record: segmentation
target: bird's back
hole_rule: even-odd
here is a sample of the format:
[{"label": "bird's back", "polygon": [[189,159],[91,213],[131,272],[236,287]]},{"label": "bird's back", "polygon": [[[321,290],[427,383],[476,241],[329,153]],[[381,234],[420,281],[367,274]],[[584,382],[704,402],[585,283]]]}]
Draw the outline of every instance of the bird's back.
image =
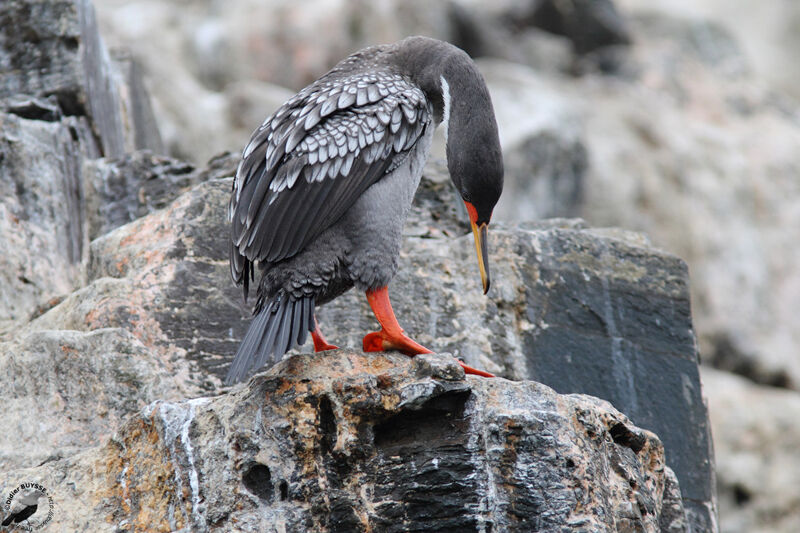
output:
[{"label": "bird's back", "polygon": [[367,48],[345,59],[324,76],[301,91],[282,106],[255,131],[244,152],[234,183],[229,212],[231,223],[231,270],[234,281],[247,285],[255,261],[274,263],[295,255],[342,216],[369,187],[401,164],[431,122],[431,109],[424,93],[385,58],[387,46]]}]

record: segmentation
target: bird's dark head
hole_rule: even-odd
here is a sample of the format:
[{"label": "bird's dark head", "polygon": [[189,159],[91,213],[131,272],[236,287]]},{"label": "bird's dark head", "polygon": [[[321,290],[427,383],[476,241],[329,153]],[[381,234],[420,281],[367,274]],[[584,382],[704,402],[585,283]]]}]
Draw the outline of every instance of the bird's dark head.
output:
[{"label": "bird's dark head", "polygon": [[447,162],[450,175],[466,206],[474,236],[484,293],[488,292],[490,285],[488,258],[488,227],[494,208],[502,194],[504,170],[496,120],[486,84],[471,59],[464,54],[454,58],[443,70],[440,81],[440,87],[443,106],[442,113],[442,123],[445,129]]},{"label": "bird's dark head", "polygon": [[496,120],[490,96],[485,82],[472,59],[462,50],[448,43],[425,37],[410,37],[396,44],[392,52],[397,65],[422,88],[432,105],[435,118],[444,128],[449,173],[467,208],[474,235],[484,292],[488,291],[490,283],[487,238],[490,218],[503,189],[503,165]]},{"label": "bird's dark head", "polygon": [[[502,194],[504,170],[501,152],[493,112],[490,117],[479,119],[472,117],[451,118],[447,141],[447,159],[450,176],[466,205],[470,215],[470,221],[478,225],[489,223],[494,208]],[[467,124],[455,124],[460,120],[466,120]],[[491,121],[491,126],[486,126],[486,121]]]},{"label": "bird's dark head", "polygon": [[[478,125],[472,117],[454,117],[451,110],[449,130],[447,141],[447,158],[450,175],[466,206],[475,242],[484,294],[488,292],[490,285],[490,277],[488,255],[488,227],[493,210],[499,199],[503,188],[503,164],[494,116],[490,107],[491,116],[477,119]],[[457,125],[453,120],[466,122]],[[491,126],[487,126],[486,120],[491,121]]]}]

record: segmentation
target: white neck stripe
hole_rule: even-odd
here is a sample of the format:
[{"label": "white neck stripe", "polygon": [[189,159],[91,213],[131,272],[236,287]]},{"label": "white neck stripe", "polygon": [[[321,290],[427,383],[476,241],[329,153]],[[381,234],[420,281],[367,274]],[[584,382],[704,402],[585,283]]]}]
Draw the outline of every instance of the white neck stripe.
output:
[{"label": "white neck stripe", "polygon": [[441,86],[441,90],[443,102],[443,116],[442,121],[444,128],[444,133],[445,141],[447,140],[448,132],[448,128],[450,116],[451,100],[449,88],[449,85],[444,77],[445,76],[440,76]]}]

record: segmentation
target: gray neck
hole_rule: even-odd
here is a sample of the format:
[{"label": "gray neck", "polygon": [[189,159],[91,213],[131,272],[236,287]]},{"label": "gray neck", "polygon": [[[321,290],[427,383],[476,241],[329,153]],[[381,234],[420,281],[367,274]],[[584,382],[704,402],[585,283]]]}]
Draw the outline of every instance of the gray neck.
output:
[{"label": "gray neck", "polygon": [[[496,121],[489,93],[484,80],[471,58],[462,50],[446,42],[424,37],[410,37],[397,43],[391,53],[392,59],[402,72],[420,86],[433,106],[435,121],[444,123],[447,140],[447,159],[452,179],[463,193],[468,192],[471,187],[462,187],[461,177],[473,173],[485,165],[502,168]],[[476,160],[477,154],[481,154],[481,160]]]},{"label": "gray neck", "polygon": [[442,122],[445,108],[441,81],[444,76],[452,92],[451,72],[456,66],[461,65],[460,70],[475,69],[468,55],[460,49],[448,43],[430,38],[417,36],[407,38],[395,44],[391,53],[392,61],[399,67],[400,71],[422,88],[433,107],[436,123]]}]

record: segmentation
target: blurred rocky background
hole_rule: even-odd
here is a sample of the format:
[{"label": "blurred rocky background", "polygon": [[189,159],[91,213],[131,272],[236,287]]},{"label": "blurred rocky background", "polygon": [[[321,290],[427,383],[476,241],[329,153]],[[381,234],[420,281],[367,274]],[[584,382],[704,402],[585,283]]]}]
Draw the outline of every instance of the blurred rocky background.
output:
[{"label": "blurred rocky background", "polygon": [[[1,19],[0,74],[19,67],[8,60],[22,56],[8,44],[25,31],[35,35],[41,44],[38,53],[23,57],[25,64],[57,62],[66,66],[45,79],[26,78],[27,98],[17,98],[20,88],[3,84],[3,164],[26,176],[25,186],[6,182],[0,222],[7,263],[19,268],[0,271],[0,324],[6,339],[31,318],[41,317],[38,328],[98,329],[55,341],[42,332],[8,342],[37,361],[53,344],[67,356],[108,345],[103,366],[71,369],[93,386],[84,391],[58,391],[61,368],[42,362],[60,399],[81,393],[102,412],[99,422],[77,412],[60,450],[79,450],[93,433],[107,434],[123,415],[154,399],[178,399],[214,390],[217,382],[161,345],[156,360],[129,362],[127,356],[153,349],[147,341],[157,321],[130,313],[146,297],[125,292],[117,280],[128,275],[127,258],[114,256],[125,235],[105,236],[113,228],[161,208],[198,183],[228,175],[230,165],[215,159],[202,172],[195,169],[223,150],[239,151],[254,128],[291,94],[357,48],[421,33],[452,41],[477,57],[492,92],[506,160],[506,192],[494,218],[512,224],[552,217],[582,217],[592,226],[616,226],[645,233],[655,246],[683,258],[689,266],[693,315],[716,452],[721,532],[800,532],[800,347],[800,200],[800,67],[794,59],[800,44],[800,5],[787,0],[618,0],[378,1],[179,0],[163,1],[96,0],[97,23],[111,57],[98,42],[82,46],[103,68],[72,77],[84,64],[72,59],[80,31],[49,49],[48,36],[71,29],[35,27],[43,8],[68,10],[73,2],[10,2],[24,6],[31,27]],[[168,333],[181,349],[200,342],[200,354],[230,351],[233,339],[222,349],[179,328]],[[20,451],[19,456],[47,462],[43,449]],[[498,362],[513,378],[525,376],[508,361]],[[163,370],[180,377],[166,384],[157,375]],[[24,248],[52,251],[31,260]],[[134,333],[113,329],[123,323],[135,323]],[[118,156],[140,149],[149,149],[153,155]],[[93,17],[81,10],[81,23],[93,25]],[[62,198],[45,209],[38,199]],[[123,377],[121,389],[102,387]],[[83,78],[80,87],[61,82]],[[63,180],[48,179],[54,167]],[[153,247],[131,237],[134,246]],[[23,413],[30,406],[10,404]]]}]

